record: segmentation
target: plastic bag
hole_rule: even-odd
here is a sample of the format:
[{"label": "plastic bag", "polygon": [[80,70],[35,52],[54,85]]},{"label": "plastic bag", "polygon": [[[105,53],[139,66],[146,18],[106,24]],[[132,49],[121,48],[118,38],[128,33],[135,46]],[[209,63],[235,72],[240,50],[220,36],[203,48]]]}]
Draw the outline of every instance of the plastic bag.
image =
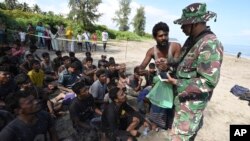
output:
[{"label": "plastic bag", "polygon": [[167,83],[163,81],[159,81],[161,80],[156,76],[154,79],[155,84],[146,97],[149,99],[151,103],[157,106],[164,108],[172,108],[173,104],[173,89],[172,84]]}]

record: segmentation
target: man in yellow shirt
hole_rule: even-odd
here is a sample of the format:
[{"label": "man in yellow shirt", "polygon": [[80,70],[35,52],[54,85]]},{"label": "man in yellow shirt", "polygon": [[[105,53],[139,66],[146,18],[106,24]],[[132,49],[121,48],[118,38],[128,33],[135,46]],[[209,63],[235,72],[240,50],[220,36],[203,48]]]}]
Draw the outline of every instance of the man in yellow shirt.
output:
[{"label": "man in yellow shirt", "polygon": [[69,53],[70,52],[74,52],[74,45],[72,39],[73,41],[73,32],[71,27],[68,27],[66,31],[67,45]]},{"label": "man in yellow shirt", "polygon": [[43,88],[41,87],[43,87],[45,74],[44,73],[41,69],[40,62],[38,60],[34,60],[31,62],[32,70],[28,72],[28,75],[34,86],[35,85],[37,87]]}]

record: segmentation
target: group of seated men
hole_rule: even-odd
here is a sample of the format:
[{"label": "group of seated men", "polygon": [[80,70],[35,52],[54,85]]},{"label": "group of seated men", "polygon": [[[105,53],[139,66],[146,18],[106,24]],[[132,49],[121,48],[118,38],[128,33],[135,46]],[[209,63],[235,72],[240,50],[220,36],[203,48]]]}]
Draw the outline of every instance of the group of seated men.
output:
[{"label": "group of seated men", "polygon": [[[51,60],[49,52],[43,52],[40,59],[36,52],[37,47],[33,45],[21,55],[17,56],[13,55],[13,49],[20,50],[19,44],[14,43],[15,47],[2,47],[0,57],[0,114],[1,118],[0,131],[0,138],[4,140],[13,141],[19,140],[30,141],[36,138],[47,138],[47,131],[49,134],[50,140],[55,141],[58,137],[54,126],[56,117],[66,114],[65,107],[67,107],[75,130],[79,133],[83,133],[87,136],[90,131],[100,131],[109,140],[123,140],[121,141],[135,140],[140,134],[138,130],[142,125],[149,127],[148,121],[138,112],[134,110],[131,106],[127,104],[126,94],[137,97],[139,92],[144,88],[151,85],[155,71],[149,71],[141,70],[140,67],[135,67],[133,74],[128,76],[126,72],[126,65],[117,63],[112,56],[107,60],[105,55],[102,55],[97,65],[93,65],[93,59],[90,52],[86,52],[84,57],[81,62],[76,56],[74,52],[69,52],[68,55],[62,56],[62,52],[56,51],[56,57]],[[152,69],[155,67],[154,64],[150,64]],[[144,75],[145,80],[141,79]]]}]

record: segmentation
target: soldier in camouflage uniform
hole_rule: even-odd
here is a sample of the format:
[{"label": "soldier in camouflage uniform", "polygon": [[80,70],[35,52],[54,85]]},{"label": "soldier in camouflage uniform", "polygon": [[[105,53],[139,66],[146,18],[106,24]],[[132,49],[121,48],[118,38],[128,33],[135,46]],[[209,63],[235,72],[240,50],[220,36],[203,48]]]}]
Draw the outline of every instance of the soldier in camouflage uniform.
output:
[{"label": "soldier in camouflage uniform", "polygon": [[215,13],[210,11],[206,11],[206,4],[200,3],[195,3],[190,5],[183,9],[182,17],[174,22],[176,24],[180,24],[183,31],[187,36],[189,36],[182,48],[182,53],[180,61],[178,65],[176,74],[176,78],[172,78],[169,74],[168,76],[169,78],[167,82],[171,83],[176,86],[176,90],[177,94],[174,101],[175,107],[175,116],[171,134],[167,140],[180,141],[186,141],[193,140],[199,128],[202,121],[203,114],[202,114],[219,80],[220,75],[220,71],[223,55],[223,47],[222,45],[215,35],[206,24],[207,21],[217,15]]}]

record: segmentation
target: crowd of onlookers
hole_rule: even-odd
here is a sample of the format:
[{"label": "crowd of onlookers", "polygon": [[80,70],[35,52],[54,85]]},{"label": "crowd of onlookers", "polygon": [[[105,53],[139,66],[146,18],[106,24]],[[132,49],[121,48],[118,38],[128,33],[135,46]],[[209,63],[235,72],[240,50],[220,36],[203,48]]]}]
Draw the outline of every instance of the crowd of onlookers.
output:
[{"label": "crowd of onlookers", "polygon": [[59,25],[51,26],[53,25],[45,25],[41,22],[38,22],[37,25],[32,25],[30,22],[27,26],[27,28],[21,27],[17,27],[17,29],[15,30],[9,30],[7,29],[5,24],[0,21],[0,44],[7,44],[7,40],[11,39],[12,41],[19,40],[22,46],[26,44],[36,44],[38,48],[46,48],[50,51],[51,50],[57,51],[70,52],[83,51],[84,46],[87,52],[88,51],[96,51],[97,43],[100,39],[103,45],[103,50],[106,51],[106,48],[107,42],[109,38],[109,34],[104,29],[99,38],[96,32],[90,33],[89,31],[85,30],[79,30],[74,32],[71,26],[67,26],[66,29],[63,24]]}]

